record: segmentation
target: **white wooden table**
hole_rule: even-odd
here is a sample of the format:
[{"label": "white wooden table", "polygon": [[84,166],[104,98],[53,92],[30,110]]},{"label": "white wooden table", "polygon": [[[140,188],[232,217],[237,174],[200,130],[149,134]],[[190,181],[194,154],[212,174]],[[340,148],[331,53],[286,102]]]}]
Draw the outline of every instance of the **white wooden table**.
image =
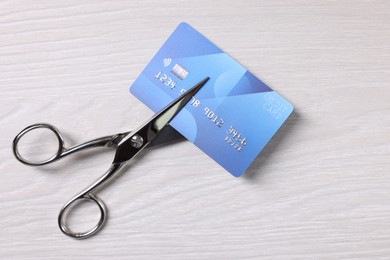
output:
[{"label": "white wooden table", "polygon": [[[0,187],[0,259],[68,259],[72,258],[107,259],[390,259],[390,3],[386,1],[264,1],[204,1],[9,1],[0,1]],[[291,102],[296,111],[243,177],[234,178],[188,141],[180,141],[151,150],[135,162],[99,194],[109,208],[109,220],[104,229],[92,238],[80,241],[65,237],[57,228],[57,214],[64,202],[102,174],[112,160],[113,153],[102,150],[82,154],[45,167],[27,167],[16,161],[11,153],[11,143],[16,133],[29,124],[37,122],[50,122],[62,130],[69,145],[92,138],[131,129],[153,113],[127,91],[129,86],[180,21],[187,21]],[[87,205],[69,220],[78,228],[88,228],[91,221],[96,221],[95,208]]]}]

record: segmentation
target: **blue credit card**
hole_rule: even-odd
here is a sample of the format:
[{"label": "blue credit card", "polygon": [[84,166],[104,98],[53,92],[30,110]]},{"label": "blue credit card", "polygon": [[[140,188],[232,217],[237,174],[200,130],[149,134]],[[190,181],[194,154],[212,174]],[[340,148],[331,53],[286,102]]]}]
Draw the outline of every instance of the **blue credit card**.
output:
[{"label": "blue credit card", "polygon": [[156,112],[163,108],[182,93],[206,77],[211,78],[175,118],[169,123],[178,131],[228,171],[235,176],[241,176],[292,112],[293,108],[291,104],[198,32],[187,23],[181,23],[175,30],[148,64],[130,88],[131,93]]}]

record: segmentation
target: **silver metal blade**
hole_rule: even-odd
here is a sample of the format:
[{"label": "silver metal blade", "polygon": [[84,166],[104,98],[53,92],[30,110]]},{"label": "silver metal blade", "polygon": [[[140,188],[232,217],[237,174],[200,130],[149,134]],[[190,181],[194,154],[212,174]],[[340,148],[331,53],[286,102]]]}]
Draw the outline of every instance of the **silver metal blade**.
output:
[{"label": "silver metal blade", "polygon": [[191,99],[204,85],[209,79],[209,77],[206,77],[190,89],[185,93],[173,101],[163,109],[157,113],[146,123],[137,130],[131,133],[127,136],[119,143],[113,163],[122,163],[125,161],[129,160],[135,156],[153,140],[159,133],[176,115]]}]

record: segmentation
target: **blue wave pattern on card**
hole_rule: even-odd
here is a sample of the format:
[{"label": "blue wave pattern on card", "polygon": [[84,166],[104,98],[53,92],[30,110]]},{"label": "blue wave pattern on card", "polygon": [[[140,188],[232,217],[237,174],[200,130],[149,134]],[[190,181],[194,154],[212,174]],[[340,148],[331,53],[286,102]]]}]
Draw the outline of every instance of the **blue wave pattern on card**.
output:
[{"label": "blue wave pattern on card", "polygon": [[188,89],[206,77],[210,77],[209,81],[171,122],[172,126],[232,174],[237,177],[241,176],[291,113],[293,108],[288,102],[242,66],[186,23],[181,23],[151,60],[130,88],[132,93],[155,112],[163,108],[180,94],[183,90]]}]

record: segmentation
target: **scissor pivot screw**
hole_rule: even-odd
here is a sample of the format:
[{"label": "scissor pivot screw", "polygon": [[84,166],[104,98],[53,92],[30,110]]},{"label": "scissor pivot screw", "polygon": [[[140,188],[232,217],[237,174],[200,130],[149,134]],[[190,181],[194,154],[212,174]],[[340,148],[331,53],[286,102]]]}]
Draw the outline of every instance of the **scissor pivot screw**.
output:
[{"label": "scissor pivot screw", "polygon": [[139,148],[143,145],[144,141],[142,137],[139,135],[137,134],[131,137],[131,145],[135,148]]}]

